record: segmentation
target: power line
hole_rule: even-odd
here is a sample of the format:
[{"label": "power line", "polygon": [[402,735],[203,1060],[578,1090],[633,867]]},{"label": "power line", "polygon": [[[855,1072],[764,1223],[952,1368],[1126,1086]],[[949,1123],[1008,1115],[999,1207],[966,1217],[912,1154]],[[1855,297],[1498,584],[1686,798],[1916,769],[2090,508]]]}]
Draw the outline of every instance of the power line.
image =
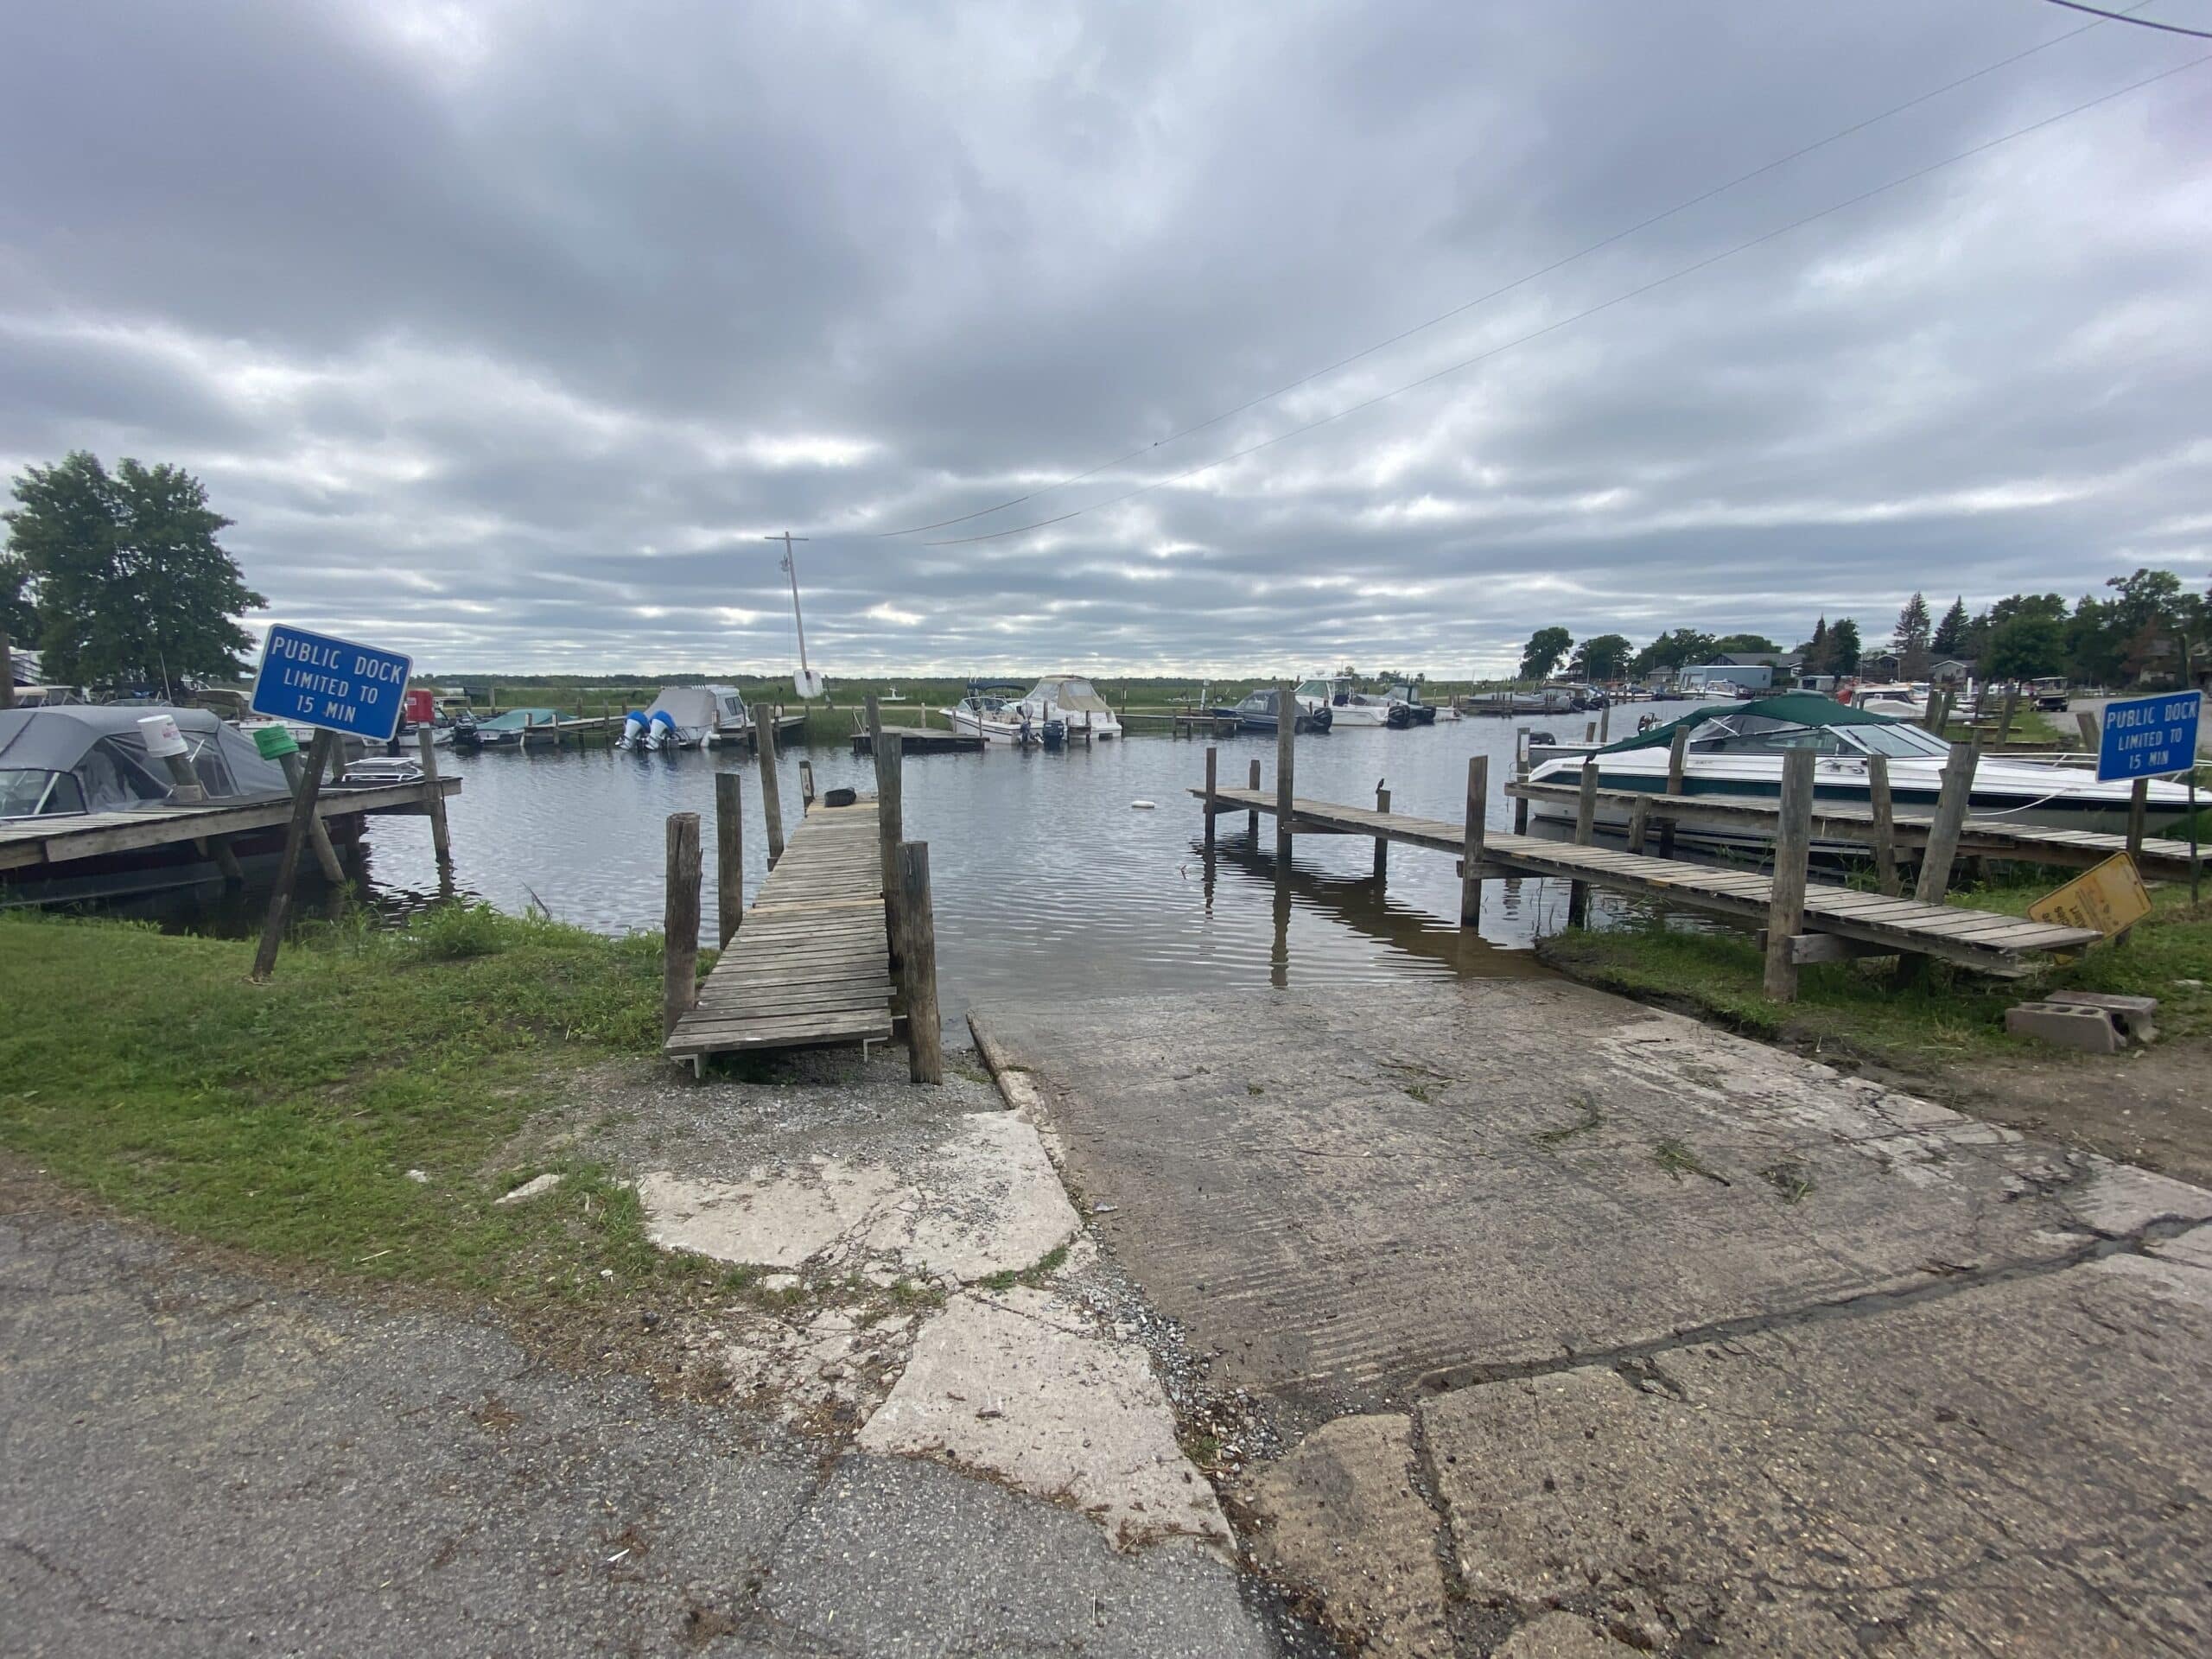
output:
[{"label": "power line", "polygon": [[1924,166],[1651,280],[1578,312],[1393,388],[1230,453],[1071,512],[1007,530],[925,543],[928,546],[958,545],[997,539],[1045,528],[1121,503],[1249,455],[1414,391],[1574,324],[1888,192],[2212,61],[2210,52]]},{"label": "power line", "polygon": [[[943,520],[871,534],[876,538],[892,538],[959,524],[1018,505],[1091,477],[1225,422],[1460,315],[1771,172],[1934,99],[2101,26],[2094,21],[2002,59],[1867,118],[1699,193],[1558,259],[1268,392],[1153,442],[1007,500]],[[2124,14],[2100,13],[2100,16],[2126,20]],[[2139,0],[2130,10],[2139,10],[2152,0]]]},{"label": "power line", "polygon": [[2212,31],[2202,30],[2129,15],[2142,9],[2140,5],[2122,12],[2109,11],[2080,3],[2076,0],[2049,0],[2052,3],[2101,19],[2126,22],[2139,27],[2202,39],[2212,40]]}]

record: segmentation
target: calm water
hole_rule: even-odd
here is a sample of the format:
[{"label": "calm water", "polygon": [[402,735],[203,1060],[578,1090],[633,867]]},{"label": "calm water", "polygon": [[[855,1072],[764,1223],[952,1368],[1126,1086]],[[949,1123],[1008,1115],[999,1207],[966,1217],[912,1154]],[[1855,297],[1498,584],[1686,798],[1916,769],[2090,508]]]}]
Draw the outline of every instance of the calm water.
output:
[{"label": "calm water", "polygon": [[[1565,885],[1519,880],[1488,883],[1479,938],[1457,927],[1458,881],[1448,857],[1393,848],[1386,887],[1372,880],[1372,842],[1347,837],[1299,836],[1287,880],[1275,880],[1272,819],[1262,817],[1258,848],[1248,843],[1243,816],[1224,817],[1211,878],[1201,850],[1202,817],[1187,789],[1203,783],[1205,743],[1146,734],[1058,755],[996,749],[980,755],[908,756],[905,764],[906,835],[930,843],[942,1002],[951,1022],[970,1004],[993,1000],[1538,973],[1530,943],[1564,923]],[[662,916],[664,820],[675,810],[700,812],[708,847],[705,938],[713,938],[713,772],[727,768],[745,774],[747,894],[766,877],[766,841],[755,762],[728,751],[645,756],[597,747],[557,753],[440,754],[464,785],[449,805],[458,887],[511,911],[539,902],[558,918],[599,931],[658,930]],[[1490,753],[1494,791],[1510,772],[1515,723],[1473,719],[1402,732],[1365,728],[1298,741],[1300,794],[1369,804],[1386,780],[1397,812],[1459,820],[1470,754]],[[437,890],[425,820],[371,819],[366,838],[372,887],[388,901]],[[801,753],[812,762],[818,788],[874,789],[873,763],[842,749],[785,753],[779,776],[788,817],[796,814]],[[1222,783],[1240,785],[1254,757],[1272,780],[1275,741],[1258,735],[1219,740]],[[1488,822],[1510,830],[1510,802],[1494,793]],[[1562,739],[1580,735],[1577,717],[1541,722]]]}]

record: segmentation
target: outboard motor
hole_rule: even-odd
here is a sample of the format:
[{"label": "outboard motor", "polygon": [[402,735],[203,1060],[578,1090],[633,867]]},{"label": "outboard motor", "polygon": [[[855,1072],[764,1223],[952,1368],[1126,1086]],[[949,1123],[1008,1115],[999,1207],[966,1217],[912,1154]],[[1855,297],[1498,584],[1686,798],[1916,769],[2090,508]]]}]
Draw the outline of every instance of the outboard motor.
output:
[{"label": "outboard motor", "polygon": [[666,709],[655,709],[647,723],[646,747],[653,751],[677,747],[677,726],[671,715]]},{"label": "outboard motor", "polygon": [[1064,719],[1054,718],[1046,721],[1042,727],[1043,747],[1048,751],[1060,751],[1065,747],[1067,728]]},{"label": "outboard motor", "polygon": [[645,721],[641,712],[632,710],[626,713],[617,747],[626,751],[637,749],[645,746],[646,733]]}]

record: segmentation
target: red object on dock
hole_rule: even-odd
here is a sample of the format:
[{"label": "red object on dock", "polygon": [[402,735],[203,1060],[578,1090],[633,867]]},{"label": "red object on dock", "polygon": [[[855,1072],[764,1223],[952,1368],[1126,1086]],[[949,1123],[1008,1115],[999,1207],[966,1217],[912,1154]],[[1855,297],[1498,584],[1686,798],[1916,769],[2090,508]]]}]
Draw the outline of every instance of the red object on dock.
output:
[{"label": "red object on dock", "polygon": [[434,722],[435,716],[435,694],[431,688],[423,687],[408,689],[404,695],[403,711],[404,720],[412,724],[426,724]]}]

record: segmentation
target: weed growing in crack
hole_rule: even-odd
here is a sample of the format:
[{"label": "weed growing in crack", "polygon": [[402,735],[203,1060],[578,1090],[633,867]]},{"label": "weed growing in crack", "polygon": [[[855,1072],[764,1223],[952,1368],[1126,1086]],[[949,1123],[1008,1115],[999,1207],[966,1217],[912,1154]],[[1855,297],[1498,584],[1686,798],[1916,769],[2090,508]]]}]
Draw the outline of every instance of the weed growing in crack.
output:
[{"label": "weed growing in crack", "polygon": [[1654,1148],[1653,1158],[1678,1184],[1684,1174],[1694,1174],[1726,1185],[1730,1185],[1726,1179],[1704,1163],[1685,1142],[1671,1137],[1660,1141]]},{"label": "weed growing in crack", "polygon": [[1816,1183],[1808,1166],[1793,1160],[1783,1160],[1762,1169],[1759,1173],[1782,1196],[1785,1203],[1795,1205],[1815,1191]]},{"label": "weed growing in crack", "polygon": [[1558,1146],[1581,1135],[1593,1131],[1602,1126],[1603,1119],[1593,1101],[1586,1094],[1576,1098],[1581,1115],[1574,1123],[1537,1132],[1533,1138],[1538,1145]]}]

